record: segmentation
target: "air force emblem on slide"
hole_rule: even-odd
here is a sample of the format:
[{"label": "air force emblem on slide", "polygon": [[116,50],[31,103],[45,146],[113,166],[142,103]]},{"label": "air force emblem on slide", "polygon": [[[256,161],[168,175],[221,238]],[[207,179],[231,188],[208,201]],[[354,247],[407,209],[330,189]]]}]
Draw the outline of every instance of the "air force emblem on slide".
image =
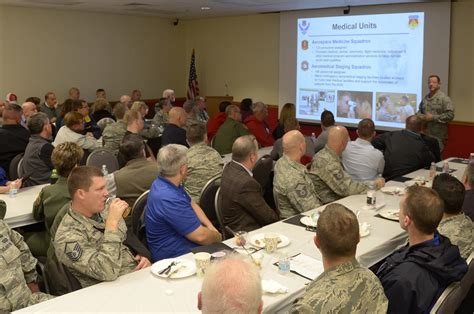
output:
[{"label": "air force emblem on slide", "polygon": [[411,29],[414,29],[418,27],[419,23],[419,19],[418,15],[411,15],[407,18],[409,18],[408,25]]},{"label": "air force emblem on slide", "polygon": [[83,251],[81,247],[77,241],[73,241],[75,242],[67,242],[65,245],[65,253],[71,261],[75,262],[79,260],[83,253]]},{"label": "air force emblem on slide", "polygon": [[310,23],[305,20],[304,20],[299,23],[299,28],[302,34],[305,35],[307,32],[310,26]]}]

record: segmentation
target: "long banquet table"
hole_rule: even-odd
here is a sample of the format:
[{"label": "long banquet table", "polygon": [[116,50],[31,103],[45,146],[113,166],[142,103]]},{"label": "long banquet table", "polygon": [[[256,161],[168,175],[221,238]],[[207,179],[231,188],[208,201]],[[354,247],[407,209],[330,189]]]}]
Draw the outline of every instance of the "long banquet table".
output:
[{"label": "long banquet table", "polygon": [[0,199],[5,201],[7,206],[6,217],[5,215],[4,221],[12,228],[20,227],[38,222],[38,221],[34,219],[32,211],[33,205],[34,202],[43,187],[49,185],[47,184],[23,188],[21,188],[16,196],[12,198],[7,194],[0,194]]},{"label": "long banquet table", "polygon": [[[200,290],[202,279],[195,276],[181,279],[164,279],[153,276],[149,268],[125,275],[112,282],[105,282],[17,311],[23,313],[71,312],[73,311],[90,312],[145,312],[190,313],[199,312],[197,308],[197,295]],[[258,233],[277,232],[288,237],[291,242],[287,247],[280,249],[274,254],[264,254],[261,273],[262,279],[272,279],[289,288],[287,294],[264,294],[264,313],[277,313],[286,311],[293,300],[302,294],[309,280],[293,273],[282,275],[273,263],[277,261],[279,253],[285,253],[291,255],[302,253],[321,261],[321,255],[313,243],[314,232],[308,231],[303,227],[285,222],[280,221],[249,233],[249,237]],[[378,210],[364,208],[366,201],[366,194],[350,196],[337,201],[355,212],[359,212],[359,222],[367,222],[370,226],[370,235],[361,239],[357,249],[356,257],[363,266],[371,266],[384,258],[397,248],[405,244],[408,236],[399,226],[398,222],[375,217]],[[377,195],[377,204],[385,204],[383,209],[399,209],[400,196],[384,194],[378,190]],[[465,165],[449,162],[450,167],[455,170],[452,174],[461,179]],[[418,170],[404,177],[411,178],[428,175],[428,170]],[[404,186],[402,182],[389,181],[386,186]],[[229,239],[223,242],[234,248],[233,239]],[[193,260],[193,255],[189,253],[181,257],[185,259]],[[310,215],[313,211],[323,209],[323,207],[304,213]]]}]

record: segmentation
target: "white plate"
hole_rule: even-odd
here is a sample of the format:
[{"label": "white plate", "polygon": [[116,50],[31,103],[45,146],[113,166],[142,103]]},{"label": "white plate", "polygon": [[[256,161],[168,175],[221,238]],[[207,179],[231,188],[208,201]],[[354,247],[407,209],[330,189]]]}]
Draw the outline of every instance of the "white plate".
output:
[{"label": "white plate", "polygon": [[311,227],[316,227],[317,225],[317,219],[315,222],[311,217],[307,216],[304,216],[300,218],[300,221],[303,225]]},{"label": "white plate", "polygon": [[430,188],[432,187],[432,183],[431,181],[419,180],[418,180],[414,179],[416,180],[411,180],[404,182],[405,185],[409,187],[413,185],[417,185],[426,187]]},{"label": "white plate", "polygon": [[379,215],[387,219],[395,221],[399,221],[399,210],[384,210],[379,212]]},{"label": "white plate", "polygon": [[402,187],[390,186],[386,186],[381,188],[381,192],[386,193],[384,194],[397,195],[402,195],[405,193],[405,189]]},{"label": "white plate", "polygon": [[[265,247],[264,238],[265,234],[264,233],[260,233],[260,234],[253,235],[250,240],[250,244],[254,246],[259,248],[263,248]],[[291,243],[290,242],[289,238],[283,235],[276,233],[274,233],[278,235],[281,240],[282,241],[278,243],[277,248],[281,248],[289,245]]]},{"label": "white plate", "polygon": [[168,277],[165,274],[161,275],[158,273],[171,264],[172,261],[179,262],[180,268],[176,272],[172,274],[169,278],[175,279],[188,277],[193,275],[196,273],[196,269],[195,262],[190,260],[174,258],[167,259],[161,260],[153,264],[151,268],[151,273],[159,277],[166,278]]}]

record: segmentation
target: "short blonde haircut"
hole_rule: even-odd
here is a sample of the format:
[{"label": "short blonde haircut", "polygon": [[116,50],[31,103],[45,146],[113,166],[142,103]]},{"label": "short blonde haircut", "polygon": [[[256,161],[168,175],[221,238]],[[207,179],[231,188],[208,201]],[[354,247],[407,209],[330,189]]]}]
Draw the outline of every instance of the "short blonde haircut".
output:
[{"label": "short blonde haircut", "polygon": [[133,122],[143,118],[140,112],[141,111],[135,110],[130,110],[125,114],[124,118],[124,122],[128,125],[129,125]]},{"label": "short blonde haircut", "polygon": [[97,98],[94,103],[93,106],[93,111],[97,111],[104,110],[109,106],[109,104],[107,100],[103,98]]},{"label": "short blonde haircut", "polygon": [[139,110],[143,108],[148,108],[148,107],[145,102],[141,101],[137,101],[133,102],[133,103],[131,107],[131,110]]},{"label": "short blonde haircut", "polygon": [[52,153],[51,158],[52,163],[54,167],[57,171],[60,176],[64,177],[68,177],[70,173],[74,167],[79,164],[83,156],[84,152],[80,146],[75,143],[71,142],[64,142],[55,147]]},{"label": "short blonde haircut", "polygon": [[84,122],[84,118],[82,114],[76,111],[71,111],[66,114],[64,118],[64,124],[69,128],[73,127],[72,126],[80,124]]}]

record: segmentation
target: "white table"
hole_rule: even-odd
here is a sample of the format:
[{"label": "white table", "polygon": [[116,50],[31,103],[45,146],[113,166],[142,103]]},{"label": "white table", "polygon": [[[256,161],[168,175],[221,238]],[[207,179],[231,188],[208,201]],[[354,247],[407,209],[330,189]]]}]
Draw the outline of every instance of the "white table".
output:
[{"label": "white table", "polygon": [[39,194],[42,188],[49,184],[44,184],[20,189],[15,197],[10,197],[9,194],[0,194],[0,198],[6,202],[7,208],[6,215],[4,221],[12,228],[19,227],[36,223],[38,221],[34,219],[32,211],[34,202]]},{"label": "white table", "polygon": [[[197,308],[197,295],[201,287],[202,280],[196,276],[175,280],[166,280],[154,277],[150,272],[149,268],[120,277],[116,281],[101,283],[40,304],[18,311],[24,313],[69,312],[73,311],[94,312],[147,312],[190,313],[199,312]],[[400,228],[398,222],[375,217],[377,211],[363,208],[366,202],[366,194],[350,196],[337,201],[356,212],[360,209],[359,222],[369,222],[371,234],[361,239],[358,245],[356,256],[360,263],[365,266],[370,266],[378,262],[400,246],[406,244],[407,236],[405,231]],[[293,273],[282,275],[278,273],[278,268],[272,264],[278,260],[278,254],[264,254],[261,275],[262,279],[272,279],[286,286],[290,291],[286,294],[269,295],[264,293],[264,313],[276,313],[285,312],[293,300],[302,294],[308,280]],[[302,253],[321,261],[321,255],[313,243],[314,232],[308,231],[303,227],[280,221],[249,233],[249,237],[255,234],[269,232],[278,232],[288,237],[291,241],[290,245],[277,251],[292,255]],[[384,209],[399,209],[400,196],[387,195],[377,191],[377,203],[386,203]],[[450,167],[458,170],[453,174],[457,176],[464,171],[465,165],[450,163]],[[413,177],[427,174],[427,170],[420,170],[406,176]],[[387,185],[400,186],[404,183],[390,181]],[[233,238],[224,242],[233,248]],[[192,260],[192,253],[181,257]],[[168,295],[164,292],[169,289],[173,291],[173,295]]]}]

